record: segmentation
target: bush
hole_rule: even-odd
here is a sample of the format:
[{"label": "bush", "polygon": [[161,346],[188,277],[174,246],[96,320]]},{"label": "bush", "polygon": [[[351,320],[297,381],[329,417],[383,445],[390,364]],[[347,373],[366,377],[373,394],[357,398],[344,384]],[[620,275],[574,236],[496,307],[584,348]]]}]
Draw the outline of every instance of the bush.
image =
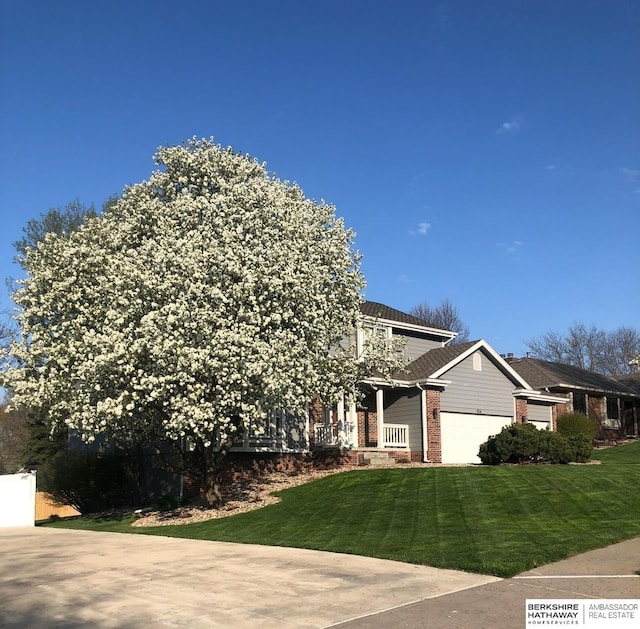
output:
[{"label": "bush", "polygon": [[179,502],[177,498],[170,494],[166,494],[158,499],[157,503],[157,507],[159,511],[164,512],[172,511],[178,508]]},{"label": "bush", "polygon": [[581,463],[585,463],[589,461],[593,450],[592,439],[578,435],[569,437],[567,439],[572,450],[572,460]]},{"label": "bush", "polygon": [[582,436],[592,442],[598,433],[599,427],[597,421],[581,413],[566,413],[558,416],[557,421],[557,432],[566,437]]},{"label": "bush", "polygon": [[69,504],[84,514],[108,509],[125,507],[135,503],[135,494],[127,475],[127,462],[124,457],[112,455],[99,455],[95,453],[82,454],[61,452],[39,466],[37,479],[38,489],[46,491],[63,504]]},{"label": "bush", "polygon": [[480,446],[478,455],[484,465],[497,465],[504,463],[544,462],[565,464],[571,462],[588,462],[591,452],[591,441],[582,435],[566,437],[556,432],[537,429],[532,423],[506,425],[499,434],[491,437]]},{"label": "bush", "polygon": [[538,459],[540,461],[559,464],[565,464],[572,461],[572,449],[567,439],[559,433],[545,430],[540,432]]},{"label": "bush", "polygon": [[486,442],[480,446],[479,456],[483,464],[495,465],[502,463],[516,463],[534,460],[538,452],[539,432],[533,424],[513,424],[504,427],[500,433],[492,437]]}]

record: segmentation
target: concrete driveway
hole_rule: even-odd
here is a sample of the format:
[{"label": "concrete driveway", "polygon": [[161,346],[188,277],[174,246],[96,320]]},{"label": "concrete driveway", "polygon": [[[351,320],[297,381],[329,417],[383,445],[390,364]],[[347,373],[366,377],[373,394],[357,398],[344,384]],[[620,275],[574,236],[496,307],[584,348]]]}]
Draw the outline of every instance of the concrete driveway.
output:
[{"label": "concrete driveway", "polygon": [[363,557],[296,549],[202,541],[129,534],[101,533],[35,527],[18,529],[0,529],[0,627],[170,627],[281,628],[324,627],[364,615],[492,582],[495,578]]},{"label": "concrete driveway", "polygon": [[350,629],[394,627],[452,629],[512,629],[523,626],[526,598],[640,598],[640,578],[634,574],[640,567],[640,538],[588,553],[505,580],[484,576],[356,556],[305,550],[146,536],[43,528],[0,529],[0,627],[205,627],[316,628],[340,625]]}]

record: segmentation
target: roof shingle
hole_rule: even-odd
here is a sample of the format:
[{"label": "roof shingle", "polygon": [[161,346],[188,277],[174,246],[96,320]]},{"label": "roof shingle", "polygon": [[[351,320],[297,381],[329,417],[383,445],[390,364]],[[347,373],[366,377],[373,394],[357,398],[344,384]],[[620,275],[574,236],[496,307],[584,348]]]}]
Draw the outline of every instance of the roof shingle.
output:
[{"label": "roof shingle", "polygon": [[533,387],[537,389],[544,389],[566,385],[577,388],[621,394],[634,394],[632,389],[614,378],[592,372],[573,366],[531,358],[521,358],[510,363],[511,367],[516,371]]},{"label": "roof shingle", "polygon": [[414,316],[409,314],[377,302],[366,301],[361,304],[360,308],[362,315],[403,323],[422,326],[425,327],[432,327],[427,325],[426,325],[424,321]]},{"label": "roof shingle", "polygon": [[430,350],[408,365],[403,374],[395,374],[393,378],[409,380],[422,380],[427,378],[462,354],[472,346],[479,342],[475,341],[467,342]]}]

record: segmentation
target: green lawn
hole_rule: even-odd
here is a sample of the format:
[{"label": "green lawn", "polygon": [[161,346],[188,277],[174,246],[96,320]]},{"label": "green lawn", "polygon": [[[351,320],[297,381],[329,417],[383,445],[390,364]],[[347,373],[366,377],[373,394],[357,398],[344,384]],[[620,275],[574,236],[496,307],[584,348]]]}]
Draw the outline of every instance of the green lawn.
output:
[{"label": "green lawn", "polygon": [[640,442],[597,453],[602,465],[380,469],[349,471],[281,492],[282,502],[253,512],[198,524],[144,529],[129,527],[130,518],[118,520],[82,518],[54,524],[60,526],[226,541],[287,546],[357,554],[506,577],[573,554],[640,535]]}]

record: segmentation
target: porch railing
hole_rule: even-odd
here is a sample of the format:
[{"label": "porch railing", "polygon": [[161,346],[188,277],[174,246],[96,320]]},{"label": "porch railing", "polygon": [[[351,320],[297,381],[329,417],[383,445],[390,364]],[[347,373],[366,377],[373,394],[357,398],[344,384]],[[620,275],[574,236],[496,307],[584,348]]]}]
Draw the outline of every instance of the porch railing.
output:
[{"label": "porch railing", "polygon": [[[328,424],[317,424],[314,426],[315,446],[357,446],[354,442],[354,437],[355,427],[353,422],[339,422]],[[409,427],[405,424],[383,424],[383,438],[381,447],[405,448],[409,446],[408,439]]]},{"label": "porch railing", "polygon": [[408,425],[398,424],[383,424],[383,447],[408,447],[408,433],[409,429]]},{"label": "porch railing", "polygon": [[328,424],[317,424],[314,426],[315,446],[337,446],[354,445],[353,440],[355,429],[354,422],[340,422]]}]

